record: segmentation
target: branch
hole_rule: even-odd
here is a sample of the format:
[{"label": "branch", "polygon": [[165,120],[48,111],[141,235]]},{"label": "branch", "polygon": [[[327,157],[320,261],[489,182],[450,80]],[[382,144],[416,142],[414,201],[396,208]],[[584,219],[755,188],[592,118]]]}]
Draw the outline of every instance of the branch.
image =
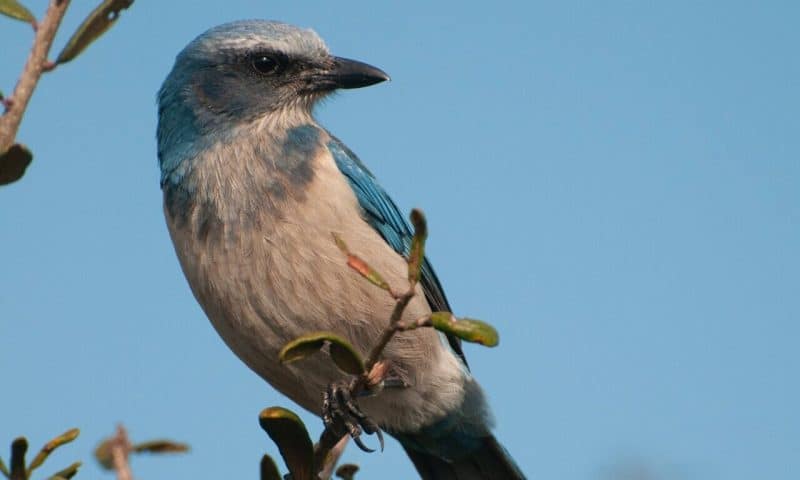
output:
[{"label": "branch", "polygon": [[[317,473],[319,480],[328,480],[333,476],[334,470],[339,460],[342,455],[349,440],[349,436],[346,435],[335,441],[335,435],[329,434],[327,439],[335,442],[324,447],[325,443],[325,432],[323,432],[323,436],[314,452],[316,465],[319,465],[323,468]],[[317,455],[325,455],[322,459]]]},{"label": "branch", "polygon": [[125,429],[122,425],[118,425],[116,434],[110,441],[110,445],[113,467],[117,474],[117,480],[133,480],[133,478],[128,461],[128,457],[132,447]]},{"label": "branch", "polygon": [[69,0],[51,0],[44,17],[37,27],[32,49],[11,97],[5,100],[6,110],[0,118],[0,153],[4,153],[12,146],[26,108],[42,74],[51,68],[51,64],[46,60],[56,33],[70,2]]},{"label": "branch", "polygon": [[369,373],[378,361],[383,351],[396,332],[400,330],[399,328],[403,313],[408,304],[415,294],[415,285],[411,285],[409,290],[398,298],[393,311],[391,315],[389,324],[383,332],[380,341],[373,347],[365,364],[365,370]]},{"label": "branch", "polygon": [[133,476],[129,464],[129,459],[132,454],[150,453],[151,454],[181,453],[189,451],[189,446],[185,444],[163,439],[152,440],[136,444],[132,444],[125,428],[119,424],[114,435],[101,441],[94,451],[95,458],[103,469],[116,471],[117,480],[132,480]]}]

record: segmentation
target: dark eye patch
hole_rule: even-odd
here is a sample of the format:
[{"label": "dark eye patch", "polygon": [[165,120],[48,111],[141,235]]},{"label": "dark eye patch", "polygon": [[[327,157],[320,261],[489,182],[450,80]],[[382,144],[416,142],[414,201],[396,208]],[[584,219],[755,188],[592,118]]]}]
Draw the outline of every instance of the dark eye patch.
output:
[{"label": "dark eye patch", "polygon": [[252,52],[247,58],[247,62],[253,71],[261,75],[273,75],[285,69],[288,63],[288,57],[280,52],[268,51]]}]

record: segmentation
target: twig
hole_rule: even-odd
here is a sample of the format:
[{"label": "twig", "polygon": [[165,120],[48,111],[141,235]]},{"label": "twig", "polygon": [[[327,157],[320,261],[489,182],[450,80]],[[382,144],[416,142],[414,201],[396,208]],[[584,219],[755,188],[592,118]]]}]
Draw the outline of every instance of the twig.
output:
[{"label": "twig", "polygon": [[[334,470],[349,440],[349,436],[346,435],[342,437],[337,441],[333,438],[336,435],[330,435],[330,440],[335,441],[332,445],[326,446],[324,451],[321,447],[315,451],[315,455],[325,453],[325,458],[320,459],[318,464],[322,466],[322,470],[318,474],[318,478],[321,480],[328,480],[333,476]],[[320,447],[323,443],[321,440]]]},{"label": "twig", "polygon": [[370,372],[379,359],[386,346],[398,330],[398,326],[401,320],[404,311],[410,301],[415,295],[415,285],[412,285],[410,289],[399,297],[390,318],[389,324],[382,334],[380,341],[372,349],[368,358],[365,363],[365,368],[366,372]]},{"label": "twig", "polygon": [[128,462],[128,457],[132,447],[127,435],[126,429],[122,425],[118,425],[116,434],[110,441],[111,454],[113,467],[117,474],[117,480],[134,480]]},{"label": "twig", "polygon": [[431,314],[429,314],[418,318],[418,319],[408,322],[403,322],[401,321],[396,324],[396,331],[402,332],[419,328],[424,327],[432,327]]},{"label": "twig", "polygon": [[6,110],[0,118],[0,153],[6,152],[13,144],[24,113],[41,76],[48,66],[47,57],[57,31],[71,0],[51,0],[43,19],[37,25],[36,31],[32,48],[12,95],[5,100]]}]

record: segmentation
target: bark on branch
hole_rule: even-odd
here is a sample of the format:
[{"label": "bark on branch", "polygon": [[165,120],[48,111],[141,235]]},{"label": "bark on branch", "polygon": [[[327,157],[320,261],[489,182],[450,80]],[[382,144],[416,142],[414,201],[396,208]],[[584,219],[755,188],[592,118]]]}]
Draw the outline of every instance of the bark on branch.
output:
[{"label": "bark on branch", "polygon": [[50,67],[47,58],[55,36],[71,0],[51,0],[48,8],[43,18],[37,25],[36,32],[32,48],[25,65],[11,96],[5,100],[6,110],[0,118],[0,153],[6,152],[13,144],[23,116],[28,104],[41,76]]}]

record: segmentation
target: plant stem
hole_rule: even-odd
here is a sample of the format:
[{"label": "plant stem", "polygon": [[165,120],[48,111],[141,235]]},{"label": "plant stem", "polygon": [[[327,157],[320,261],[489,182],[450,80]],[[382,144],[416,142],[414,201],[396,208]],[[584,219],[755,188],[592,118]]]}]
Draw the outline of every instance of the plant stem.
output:
[{"label": "plant stem", "polygon": [[6,101],[7,109],[0,119],[0,153],[6,152],[13,144],[23,116],[31,97],[46,66],[48,54],[59,26],[69,5],[70,0],[51,0],[43,19],[38,23],[32,48],[25,65],[12,94]]},{"label": "plant stem", "polygon": [[317,474],[319,480],[329,480],[332,476],[339,459],[343,453],[349,439],[347,435],[338,437],[329,430],[325,428],[315,449],[314,456],[314,463],[320,469]]},{"label": "plant stem", "polygon": [[374,366],[379,360],[381,354],[386,346],[398,330],[397,327],[402,317],[404,311],[408,304],[415,294],[414,284],[410,289],[398,298],[390,318],[389,324],[383,333],[378,343],[373,347],[365,364],[365,368],[366,372],[371,371]]},{"label": "plant stem", "polygon": [[117,480],[132,480],[133,476],[129,466],[128,459],[129,454],[132,448],[125,429],[122,425],[118,425],[116,434],[111,441],[111,451],[113,466],[117,474]]}]

